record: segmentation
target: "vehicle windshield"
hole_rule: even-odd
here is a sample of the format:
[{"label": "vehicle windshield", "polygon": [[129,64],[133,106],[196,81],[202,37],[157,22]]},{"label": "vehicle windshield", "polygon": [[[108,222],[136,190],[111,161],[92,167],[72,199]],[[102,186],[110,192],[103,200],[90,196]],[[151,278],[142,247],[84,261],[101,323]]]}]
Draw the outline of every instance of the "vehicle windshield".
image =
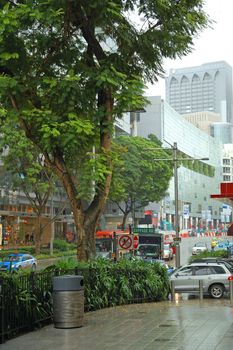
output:
[{"label": "vehicle windshield", "polygon": [[156,257],[159,253],[159,245],[141,245],[143,246],[139,246],[137,253],[137,255],[147,256],[150,255],[156,255]]},{"label": "vehicle windshield", "polygon": [[21,260],[21,256],[13,255],[8,255],[10,256],[5,256],[7,257],[3,258],[3,261],[7,261],[5,262],[10,261],[17,262]]},{"label": "vehicle windshield", "polygon": [[170,250],[170,245],[168,244],[164,244],[164,250]]}]

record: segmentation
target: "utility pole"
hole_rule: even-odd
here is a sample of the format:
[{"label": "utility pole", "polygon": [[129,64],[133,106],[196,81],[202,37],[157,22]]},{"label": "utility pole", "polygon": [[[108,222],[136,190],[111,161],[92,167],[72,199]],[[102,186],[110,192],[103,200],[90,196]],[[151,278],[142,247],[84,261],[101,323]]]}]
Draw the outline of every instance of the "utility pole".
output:
[{"label": "utility pole", "polygon": [[178,182],[178,166],[177,162],[187,160],[187,161],[200,160],[209,160],[209,158],[177,158],[177,150],[178,152],[177,144],[175,141],[172,146],[170,143],[171,148],[149,148],[147,149],[154,150],[159,149],[168,150],[172,150],[173,154],[172,158],[158,158],[153,160],[173,161],[174,181],[174,192],[175,208],[174,223],[176,239],[176,257],[175,262],[176,268],[179,268],[181,264],[180,263],[180,247],[179,226],[179,208],[178,203],[179,203]]},{"label": "utility pole", "polygon": [[177,155],[177,144],[178,143],[174,142],[173,147],[173,157],[174,177],[174,187],[175,207],[175,232],[177,241],[176,244],[176,251],[175,260],[176,268],[180,267],[180,251],[179,232],[179,217],[178,194],[178,171],[177,160],[178,162]]}]

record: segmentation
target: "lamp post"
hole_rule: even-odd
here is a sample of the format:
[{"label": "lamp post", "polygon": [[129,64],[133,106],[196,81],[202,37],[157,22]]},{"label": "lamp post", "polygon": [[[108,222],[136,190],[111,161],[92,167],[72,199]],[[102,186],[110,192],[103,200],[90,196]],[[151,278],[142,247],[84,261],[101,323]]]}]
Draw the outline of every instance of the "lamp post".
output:
[{"label": "lamp post", "polygon": [[174,181],[174,191],[175,211],[174,222],[176,241],[176,258],[175,262],[176,268],[180,267],[180,247],[179,226],[179,209],[178,202],[179,198],[178,187],[178,167],[177,162],[180,161],[186,160],[190,161],[199,160],[209,160],[209,158],[177,158],[177,150],[178,152],[177,144],[175,141],[174,144],[170,146],[172,147],[170,148],[153,148],[154,150],[158,149],[171,150],[173,151],[173,156],[171,159],[167,158],[163,158],[153,159],[156,160],[173,161]]},{"label": "lamp post", "polygon": [[176,244],[176,253],[175,257],[176,259],[175,263],[177,268],[180,267],[180,253],[179,234],[179,218],[178,195],[178,178],[177,153],[177,144],[178,143],[174,142],[173,149],[173,157],[174,177],[174,188],[175,208],[175,232],[177,241]]}]

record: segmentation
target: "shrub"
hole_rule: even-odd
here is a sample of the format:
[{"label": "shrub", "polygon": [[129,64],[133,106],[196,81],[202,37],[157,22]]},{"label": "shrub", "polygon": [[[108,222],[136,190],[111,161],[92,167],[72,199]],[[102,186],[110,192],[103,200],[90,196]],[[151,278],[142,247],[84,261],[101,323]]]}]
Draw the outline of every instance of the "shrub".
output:
[{"label": "shrub", "polygon": [[55,239],[53,243],[53,247],[55,250],[62,251],[68,251],[70,248],[70,244],[65,241],[61,239]]},{"label": "shrub", "polygon": [[217,257],[226,258],[228,255],[227,251],[223,249],[215,251],[209,251],[203,252],[197,255],[193,256],[190,257],[189,262],[192,262],[197,259],[204,258],[213,257]]}]

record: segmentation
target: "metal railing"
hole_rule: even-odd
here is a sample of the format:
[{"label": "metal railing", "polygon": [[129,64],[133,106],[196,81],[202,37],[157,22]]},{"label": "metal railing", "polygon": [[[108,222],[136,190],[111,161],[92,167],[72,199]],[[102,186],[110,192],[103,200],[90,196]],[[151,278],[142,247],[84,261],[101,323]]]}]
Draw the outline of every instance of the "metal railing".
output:
[{"label": "metal railing", "polygon": [[[33,272],[26,274],[2,274],[0,277],[0,310],[1,314],[0,321],[0,344],[12,337],[25,331],[31,330],[38,326],[53,322],[52,287],[52,281],[54,276],[66,274],[74,274],[84,276],[85,290],[84,307],[85,311],[94,310],[115,305],[135,303],[150,302],[160,300],[158,296],[151,290],[148,284],[146,288],[147,293],[138,290],[135,286],[135,278],[142,278],[144,274],[143,270],[137,271],[133,270],[115,269],[106,270],[105,277],[106,275],[105,286],[99,278],[99,271],[94,268],[74,268],[76,269],[64,270],[58,269],[50,271]],[[124,289],[124,283],[113,283],[114,294],[105,290],[111,276],[114,280],[118,280],[123,277],[122,281],[127,281],[132,287],[132,293],[124,295],[124,301],[122,293]],[[170,286],[167,284],[167,292]],[[102,297],[102,303],[98,302]]]},{"label": "metal railing", "polygon": [[[171,300],[174,301],[175,301],[175,294],[186,293],[192,294],[189,292],[191,291],[183,292],[185,291],[179,292],[181,291],[175,291],[175,288],[174,281],[171,281]],[[230,301],[230,305],[233,305],[233,280],[229,280],[229,291]],[[198,290],[199,300],[203,300],[203,280],[199,280],[199,286]]]}]

